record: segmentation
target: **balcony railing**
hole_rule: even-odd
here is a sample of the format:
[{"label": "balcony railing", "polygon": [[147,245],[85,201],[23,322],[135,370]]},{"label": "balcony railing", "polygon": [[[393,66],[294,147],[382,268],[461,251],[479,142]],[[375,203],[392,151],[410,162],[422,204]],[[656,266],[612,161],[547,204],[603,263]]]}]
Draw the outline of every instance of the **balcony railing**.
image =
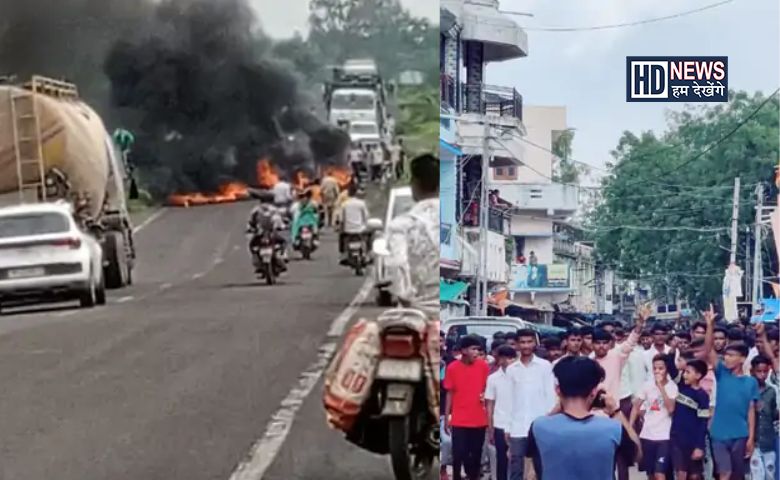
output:
[{"label": "balcony railing", "polygon": [[514,88],[497,86],[482,84],[465,84],[461,86],[464,99],[462,103],[462,111],[468,113],[476,113],[496,115],[504,117],[512,117],[522,120],[522,106],[523,104],[522,97]]},{"label": "balcony railing", "polygon": [[576,186],[561,184],[532,184],[509,183],[497,185],[501,198],[506,200],[519,210],[553,211],[553,214],[574,213],[577,209],[579,204],[578,191]]},{"label": "balcony railing", "polygon": [[456,100],[457,98],[457,87],[455,80],[449,75],[441,73],[440,76],[440,99],[442,103],[452,108],[457,108]]}]

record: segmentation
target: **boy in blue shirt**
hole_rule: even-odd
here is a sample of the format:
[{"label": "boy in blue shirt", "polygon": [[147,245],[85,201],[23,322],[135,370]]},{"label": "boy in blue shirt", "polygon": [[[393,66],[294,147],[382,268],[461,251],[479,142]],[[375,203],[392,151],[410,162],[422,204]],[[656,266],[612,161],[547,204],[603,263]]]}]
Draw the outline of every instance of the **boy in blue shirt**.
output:
[{"label": "boy in blue shirt", "polygon": [[707,364],[702,360],[686,359],[686,364],[682,372],[682,380],[679,385],[679,392],[676,398],[676,405],[673,413],[670,437],[672,462],[675,471],[677,480],[700,478],[703,473],[703,462],[705,447],[705,437],[709,412],[709,396],[699,385],[700,380],[707,374],[708,370]]},{"label": "boy in blue shirt", "polygon": [[736,479],[745,476],[745,459],[751,457],[755,446],[756,402],[760,399],[757,379],[744,374],[744,364],[748,354],[748,348],[744,343],[738,342],[725,347],[722,361],[717,359],[715,351],[709,350],[712,363],[716,364],[714,371],[717,383],[716,404],[710,433],[713,446],[713,454],[721,480],[730,480],[732,473]]}]

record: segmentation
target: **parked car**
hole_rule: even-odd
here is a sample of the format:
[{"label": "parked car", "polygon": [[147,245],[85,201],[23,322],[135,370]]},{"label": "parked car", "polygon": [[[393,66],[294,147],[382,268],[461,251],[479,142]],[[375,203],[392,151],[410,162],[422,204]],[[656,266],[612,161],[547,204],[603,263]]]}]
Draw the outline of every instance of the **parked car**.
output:
[{"label": "parked car", "polygon": [[494,334],[498,332],[507,333],[511,331],[517,332],[522,329],[533,329],[537,334],[537,343],[540,342],[540,332],[537,325],[516,317],[494,317],[471,316],[467,317],[453,317],[443,321],[440,327],[445,334],[447,341],[456,342],[463,336],[476,334],[487,339],[489,344],[492,340]]},{"label": "parked car", "polygon": [[[375,241],[383,241],[387,234],[387,229],[391,221],[397,216],[410,210],[414,203],[410,187],[400,187],[392,189],[390,193],[384,226],[384,233],[378,236]],[[374,260],[375,264],[374,272],[375,276],[375,284],[377,291],[376,302],[381,307],[388,307],[393,305],[394,301],[389,291],[390,283],[390,276],[385,265],[384,257],[380,255],[376,255]]]},{"label": "parked car", "polygon": [[16,305],[43,302],[79,300],[81,306],[86,308],[105,303],[106,299],[101,246],[93,236],[80,229],[74,218],[71,204],[59,203],[28,204],[0,209],[0,308]]}]

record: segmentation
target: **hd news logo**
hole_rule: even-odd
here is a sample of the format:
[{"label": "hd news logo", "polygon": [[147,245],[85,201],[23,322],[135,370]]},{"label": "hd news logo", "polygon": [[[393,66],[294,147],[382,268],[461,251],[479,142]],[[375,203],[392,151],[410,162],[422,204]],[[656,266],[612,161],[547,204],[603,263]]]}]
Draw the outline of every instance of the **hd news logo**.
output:
[{"label": "hd news logo", "polygon": [[727,73],[728,57],[626,57],[627,83],[626,98],[627,102],[728,102],[728,88]]}]

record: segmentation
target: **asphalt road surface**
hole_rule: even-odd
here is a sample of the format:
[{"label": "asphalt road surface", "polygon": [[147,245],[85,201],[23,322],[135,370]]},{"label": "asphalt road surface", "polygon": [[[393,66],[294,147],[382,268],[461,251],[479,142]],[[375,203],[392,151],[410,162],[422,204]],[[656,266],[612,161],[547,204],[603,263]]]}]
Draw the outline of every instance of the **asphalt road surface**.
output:
[{"label": "asphalt road surface", "polygon": [[[358,316],[379,314],[372,305],[373,291],[363,278],[338,265],[335,233],[325,233],[322,246],[311,262],[293,261],[281,284],[269,288],[253,277],[245,247],[243,228],[252,203],[167,210],[137,232],[139,259],[133,287],[111,293],[108,306],[84,311],[70,306],[27,309],[0,317],[0,447],[2,479],[111,480],[197,480],[392,479],[387,459],[355,449],[327,427],[321,405],[322,371],[341,334]],[[376,194],[371,211],[379,217],[384,208],[383,195]]]}]

